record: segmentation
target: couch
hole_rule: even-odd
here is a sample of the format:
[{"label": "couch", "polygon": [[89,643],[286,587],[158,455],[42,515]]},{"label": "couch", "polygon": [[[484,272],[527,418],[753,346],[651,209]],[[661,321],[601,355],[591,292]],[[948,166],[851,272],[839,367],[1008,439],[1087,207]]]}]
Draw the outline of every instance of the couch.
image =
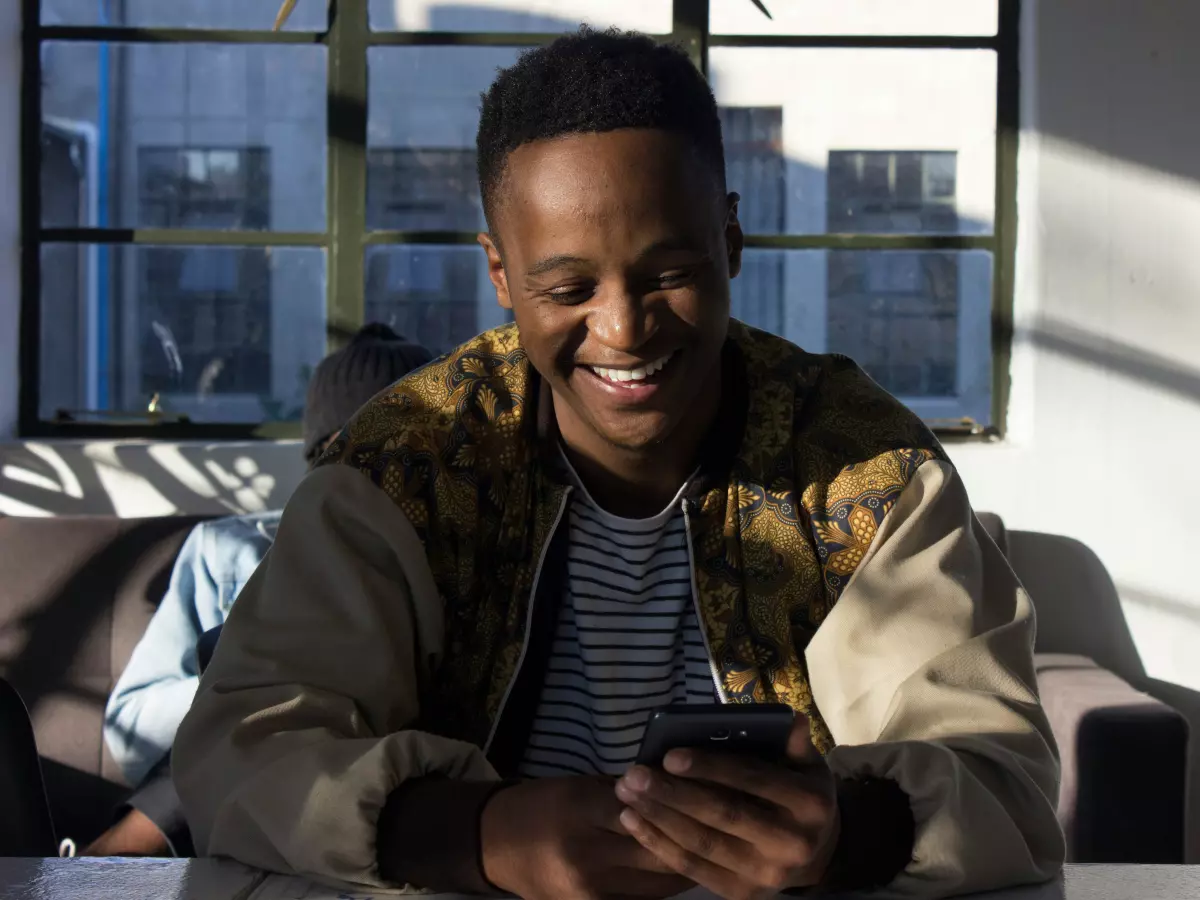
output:
[{"label": "couch", "polygon": [[[70,836],[82,847],[104,829],[127,788],[102,739],[102,716],[106,699],[165,590],[173,561],[196,516],[123,521],[112,517],[65,517],[44,519],[0,518],[0,675],[12,683],[29,707],[43,768],[52,818],[59,836]],[[1107,574],[1086,548],[1062,538],[1007,531],[999,517],[983,514],[979,517],[1029,588],[1039,615],[1037,669],[1042,698],[1062,753],[1063,785],[1058,809],[1072,862],[1180,863],[1184,852],[1184,796],[1188,734],[1185,720],[1174,710],[1134,688],[1095,658],[1108,655],[1122,663],[1129,661],[1103,647],[1081,648],[1077,615],[1092,616]],[[1068,542],[1039,558],[1037,537]],[[1090,571],[1093,582],[1079,576]]]}]

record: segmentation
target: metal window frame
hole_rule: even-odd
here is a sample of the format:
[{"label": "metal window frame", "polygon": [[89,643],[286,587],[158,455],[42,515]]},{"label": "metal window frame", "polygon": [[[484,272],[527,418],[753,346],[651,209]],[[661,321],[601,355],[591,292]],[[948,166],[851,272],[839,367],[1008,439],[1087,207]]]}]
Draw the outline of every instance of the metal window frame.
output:
[{"label": "metal window frame", "polygon": [[[43,243],[288,247],[325,248],[328,346],[339,347],[363,319],[366,250],[370,246],[394,244],[474,244],[474,232],[367,230],[366,223],[368,50],[378,46],[430,46],[531,47],[553,42],[559,33],[374,32],[370,28],[367,0],[330,0],[327,27],[322,31],[284,31],[41,25],[41,0],[22,0],[21,167],[21,259],[19,435],[23,437],[148,437],[168,439],[271,439],[299,432],[295,424],[266,422],[259,425],[175,422],[162,418],[109,423],[47,421],[40,418],[41,247]],[[44,41],[149,43],[320,44],[327,46],[327,222],[325,232],[229,231],[105,227],[42,227],[40,177],[40,133],[42,121],[41,46]],[[746,247],[767,249],[986,250],[993,254],[992,341],[992,424],[984,429],[969,423],[932,423],[942,439],[998,438],[1005,433],[1009,397],[1017,207],[1016,190],[1020,90],[1019,47],[1020,0],[1000,0],[997,33],[989,36],[771,35],[710,34],[708,0],[672,0],[672,33],[655,37],[677,41],[706,75],[711,47],[865,48],[994,50],[997,55],[995,219],[992,235],[747,234]]]}]

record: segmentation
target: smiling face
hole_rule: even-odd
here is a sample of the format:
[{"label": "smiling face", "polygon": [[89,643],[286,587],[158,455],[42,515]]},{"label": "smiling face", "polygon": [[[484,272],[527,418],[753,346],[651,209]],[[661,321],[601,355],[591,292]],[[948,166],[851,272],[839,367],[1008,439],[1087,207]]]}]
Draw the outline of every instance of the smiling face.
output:
[{"label": "smiling face", "polygon": [[682,138],[658,129],[628,129],[538,141],[522,145],[509,155],[493,213],[495,242],[481,235],[500,305],[512,309],[529,359],[552,388],[560,432],[568,445],[600,461],[606,449],[637,453],[666,449],[692,455],[716,412],[721,386],[720,358],[729,320],[730,280],[740,268],[742,237],[736,216],[737,194],[724,195],[719,179]]}]

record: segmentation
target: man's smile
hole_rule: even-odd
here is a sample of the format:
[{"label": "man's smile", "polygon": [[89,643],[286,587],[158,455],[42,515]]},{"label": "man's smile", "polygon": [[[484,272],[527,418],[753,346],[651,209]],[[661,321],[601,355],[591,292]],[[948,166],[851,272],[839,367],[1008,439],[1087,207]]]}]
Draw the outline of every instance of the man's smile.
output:
[{"label": "man's smile", "polygon": [[665,367],[675,354],[673,350],[671,353],[643,365],[632,367],[604,367],[588,365],[589,369],[602,379],[614,383],[632,386],[631,382],[643,382],[650,379]]},{"label": "man's smile", "polygon": [[679,367],[680,351],[674,351],[647,363],[628,367],[606,367],[583,364],[575,368],[581,375],[579,382],[602,396],[609,402],[615,402],[621,406],[638,405],[648,402],[659,393]]}]

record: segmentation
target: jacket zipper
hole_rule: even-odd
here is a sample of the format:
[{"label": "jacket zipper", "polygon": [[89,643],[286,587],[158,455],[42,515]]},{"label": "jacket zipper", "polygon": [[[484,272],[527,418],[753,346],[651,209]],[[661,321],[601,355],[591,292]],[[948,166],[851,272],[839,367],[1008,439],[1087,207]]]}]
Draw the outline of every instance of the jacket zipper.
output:
[{"label": "jacket zipper", "polygon": [[541,550],[532,582],[527,612],[525,638],[516,665],[504,692],[483,750],[485,757],[489,752],[512,690],[517,681],[527,654],[530,641],[534,609],[537,597],[539,583],[547,554],[567,507],[572,489],[568,486],[564,491],[563,498],[550,531]]},{"label": "jacket zipper", "polygon": [[711,646],[701,611],[696,583],[696,565],[693,550],[692,533],[687,500],[683,499],[681,503],[684,517],[688,556],[691,573],[691,592],[695,613],[697,617],[697,624],[703,640],[713,683],[721,703],[728,703],[728,697],[723,687]]}]

